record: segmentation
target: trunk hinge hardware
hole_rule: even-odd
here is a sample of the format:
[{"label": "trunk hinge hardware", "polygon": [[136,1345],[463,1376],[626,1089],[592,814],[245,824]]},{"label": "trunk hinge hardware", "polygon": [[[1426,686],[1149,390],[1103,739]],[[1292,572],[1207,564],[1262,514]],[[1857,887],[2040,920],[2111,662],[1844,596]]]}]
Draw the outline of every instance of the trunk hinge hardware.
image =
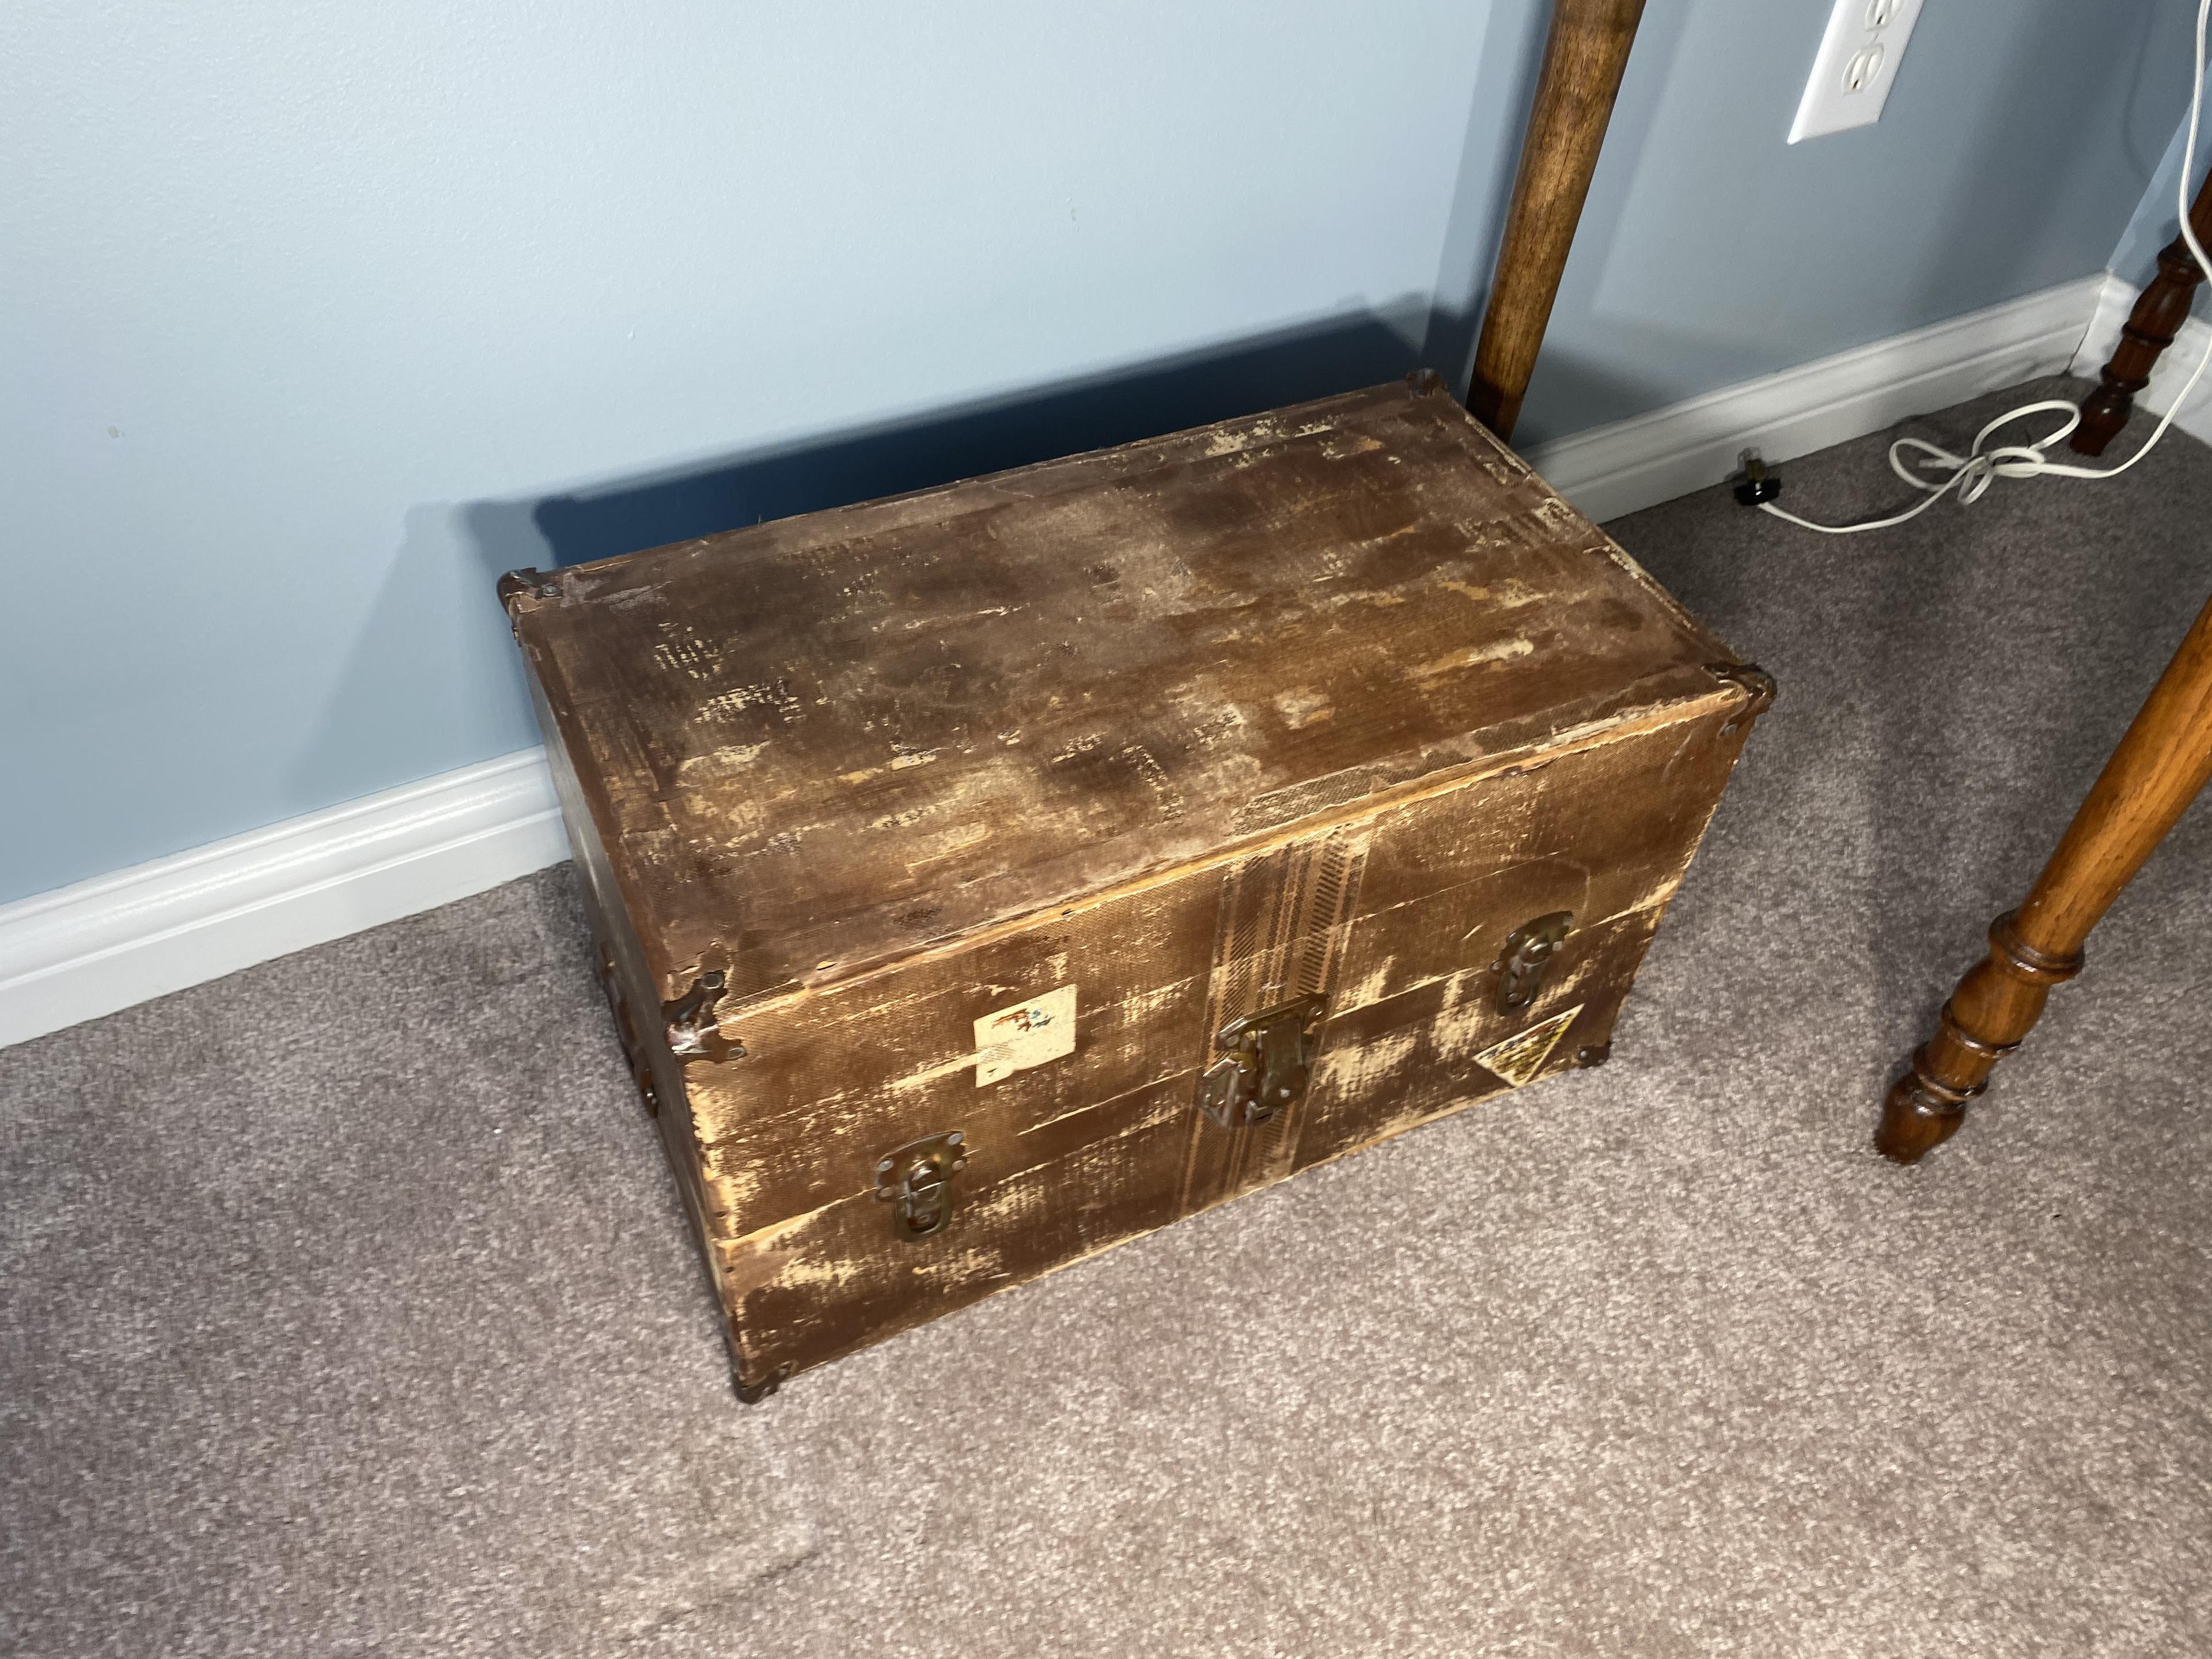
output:
[{"label": "trunk hinge hardware", "polygon": [[879,1158],[874,1168],[876,1199],[894,1204],[893,1231],[902,1240],[915,1241],[939,1233],[949,1224],[957,1200],[953,1176],[967,1164],[969,1155],[963,1132],[955,1131],[913,1141]]},{"label": "trunk hinge hardware", "polygon": [[725,971],[717,968],[698,975],[683,997],[662,1004],[665,1038],[671,1052],[680,1060],[703,1059],[716,1062],[744,1056],[746,1052],[741,1040],[722,1035],[713,1010],[727,986]]},{"label": "trunk hinge hardware", "polygon": [[1706,672],[1721,681],[1740,686],[1748,694],[1749,702],[1721,727],[1722,735],[1732,735],[1741,725],[1756,718],[1773,704],[1778,690],[1774,677],[1755,664],[1706,664]]},{"label": "trunk hinge hardware", "polygon": [[620,1042],[648,1115],[658,1115],[659,1108],[657,1089],[647,1051],[638,1039],[616,962],[611,955],[601,954],[598,973],[603,992],[616,1020]]},{"label": "trunk hinge hardware", "polygon": [[1546,970],[1573,927],[1573,913],[1563,911],[1545,915],[1522,924],[1507,937],[1504,951],[1492,967],[1498,975],[1497,1006],[1501,1012],[1515,1012],[1533,1004],[1540,994]]},{"label": "trunk hinge hardware", "polygon": [[1200,1086],[1200,1106],[1213,1121],[1229,1128],[1262,1122],[1303,1096],[1308,1083],[1320,1030],[1327,1012],[1327,998],[1317,994],[1298,998],[1242,1017],[1221,1027],[1215,1041],[1226,1053],[1202,1073]]}]

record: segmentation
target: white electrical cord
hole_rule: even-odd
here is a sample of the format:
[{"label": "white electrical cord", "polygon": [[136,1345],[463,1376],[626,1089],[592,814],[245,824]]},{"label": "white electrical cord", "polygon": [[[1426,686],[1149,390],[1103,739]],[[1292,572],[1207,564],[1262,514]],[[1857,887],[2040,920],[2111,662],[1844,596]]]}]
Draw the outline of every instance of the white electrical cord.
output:
[{"label": "white electrical cord", "polygon": [[[2095,479],[2116,477],[2142,459],[2162,438],[2212,362],[2211,344],[2146,442],[2125,460],[2106,469],[2052,461],[2045,452],[2069,436],[2081,422],[2079,409],[2062,399],[2038,401],[2011,410],[1983,427],[1963,457],[1917,437],[1899,438],[1889,447],[1889,464],[1893,472],[1927,497],[1907,510],[1881,520],[1842,526],[1818,525],[1767,501],[1758,503],[1762,512],[1807,530],[1836,536],[1884,529],[1906,522],[1954,491],[1962,507],[1980,498],[1997,478],[2052,476]],[[2212,276],[2212,261],[2191,226],[2191,180],[2203,106],[2208,19],[2212,19],[2212,0],[2200,0],[2195,29],[2195,70],[2186,139],[2182,151],[2177,190],[2182,237],[2202,271]],[[1982,447],[1992,433],[2020,418],[2048,410],[2067,412],[2065,422],[2044,438],[2027,443]],[[1900,455],[1903,451],[1917,451],[1929,465],[1948,474],[1937,482],[1916,471]]]}]

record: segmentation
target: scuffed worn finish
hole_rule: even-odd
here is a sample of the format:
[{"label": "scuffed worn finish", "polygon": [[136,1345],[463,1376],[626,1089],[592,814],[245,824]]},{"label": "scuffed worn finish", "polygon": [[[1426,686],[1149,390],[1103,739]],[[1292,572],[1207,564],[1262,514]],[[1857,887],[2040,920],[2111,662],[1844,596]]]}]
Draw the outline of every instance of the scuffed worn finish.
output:
[{"label": "scuffed worn finish", "polygon": [[1613,548],[1447,398],[1396,386],[896,500],[784,522],[556,573],[555,597],[517,596],[518,631],[576,753],[595,757],[605,829],[636,874],[627,896],[666,981],[726,954],[737,996],[835,977],[964,927],[1205,854],[1230,838],[1704,687],[1697,666],[1720,655]]},{"label": "scuffed worn finish", "polygon": [[[751,1389],[1606,1048],[1615,1012],[1732,766],[1763,690],[1614,548],[1443,396],[1389,386],[1090,456],[502,585],[532,676],[617,1010],[708,1250],[741,1379]],[[1326,1003],[1305,1094],[1262,1121],[1226,1127],[1200,1109],[1200,1081],[1225,1023],[1295,999]],[[959,1132],[950,1225],[908,1240],[878,1188],[886,1154]],[[1559,912],[1575,919],[1527,1006],[1501,1006],[1498,959],[1517,925]],[[1074,1036],[1032,1064],[979,1066],[979,1021],[1049,1024],[1045,995],[1073,998]]]}]

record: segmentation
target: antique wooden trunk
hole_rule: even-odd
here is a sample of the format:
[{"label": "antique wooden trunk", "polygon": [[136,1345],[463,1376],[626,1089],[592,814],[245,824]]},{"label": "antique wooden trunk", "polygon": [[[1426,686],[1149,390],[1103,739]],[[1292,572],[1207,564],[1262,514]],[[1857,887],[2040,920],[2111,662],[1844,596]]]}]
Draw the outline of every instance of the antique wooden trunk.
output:
[{"label": "antique wooden trunk", "polygon": [[1431,381],[1388,386],[934,489],[501,582],[535,690],[612,1007],[704,1248],[743,1395],[1224,1200],[1606,1054],[1619,1007],[1772,683],[1731,653]]}]

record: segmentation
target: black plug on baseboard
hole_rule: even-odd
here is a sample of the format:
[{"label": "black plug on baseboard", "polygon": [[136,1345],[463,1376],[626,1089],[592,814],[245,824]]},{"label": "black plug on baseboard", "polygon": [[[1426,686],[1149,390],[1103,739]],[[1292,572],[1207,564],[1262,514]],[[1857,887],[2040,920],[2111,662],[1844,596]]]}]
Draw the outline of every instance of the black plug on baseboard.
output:
[{"label": "black plug on baseboard", "polygon": [[1742,506],[1753,507],[1778,499],[1782,491],[1782,479],[1769,472],[1757,449],[1745,449],[1740,455],[1741,471],[1734,487],[1735,499]]}]

